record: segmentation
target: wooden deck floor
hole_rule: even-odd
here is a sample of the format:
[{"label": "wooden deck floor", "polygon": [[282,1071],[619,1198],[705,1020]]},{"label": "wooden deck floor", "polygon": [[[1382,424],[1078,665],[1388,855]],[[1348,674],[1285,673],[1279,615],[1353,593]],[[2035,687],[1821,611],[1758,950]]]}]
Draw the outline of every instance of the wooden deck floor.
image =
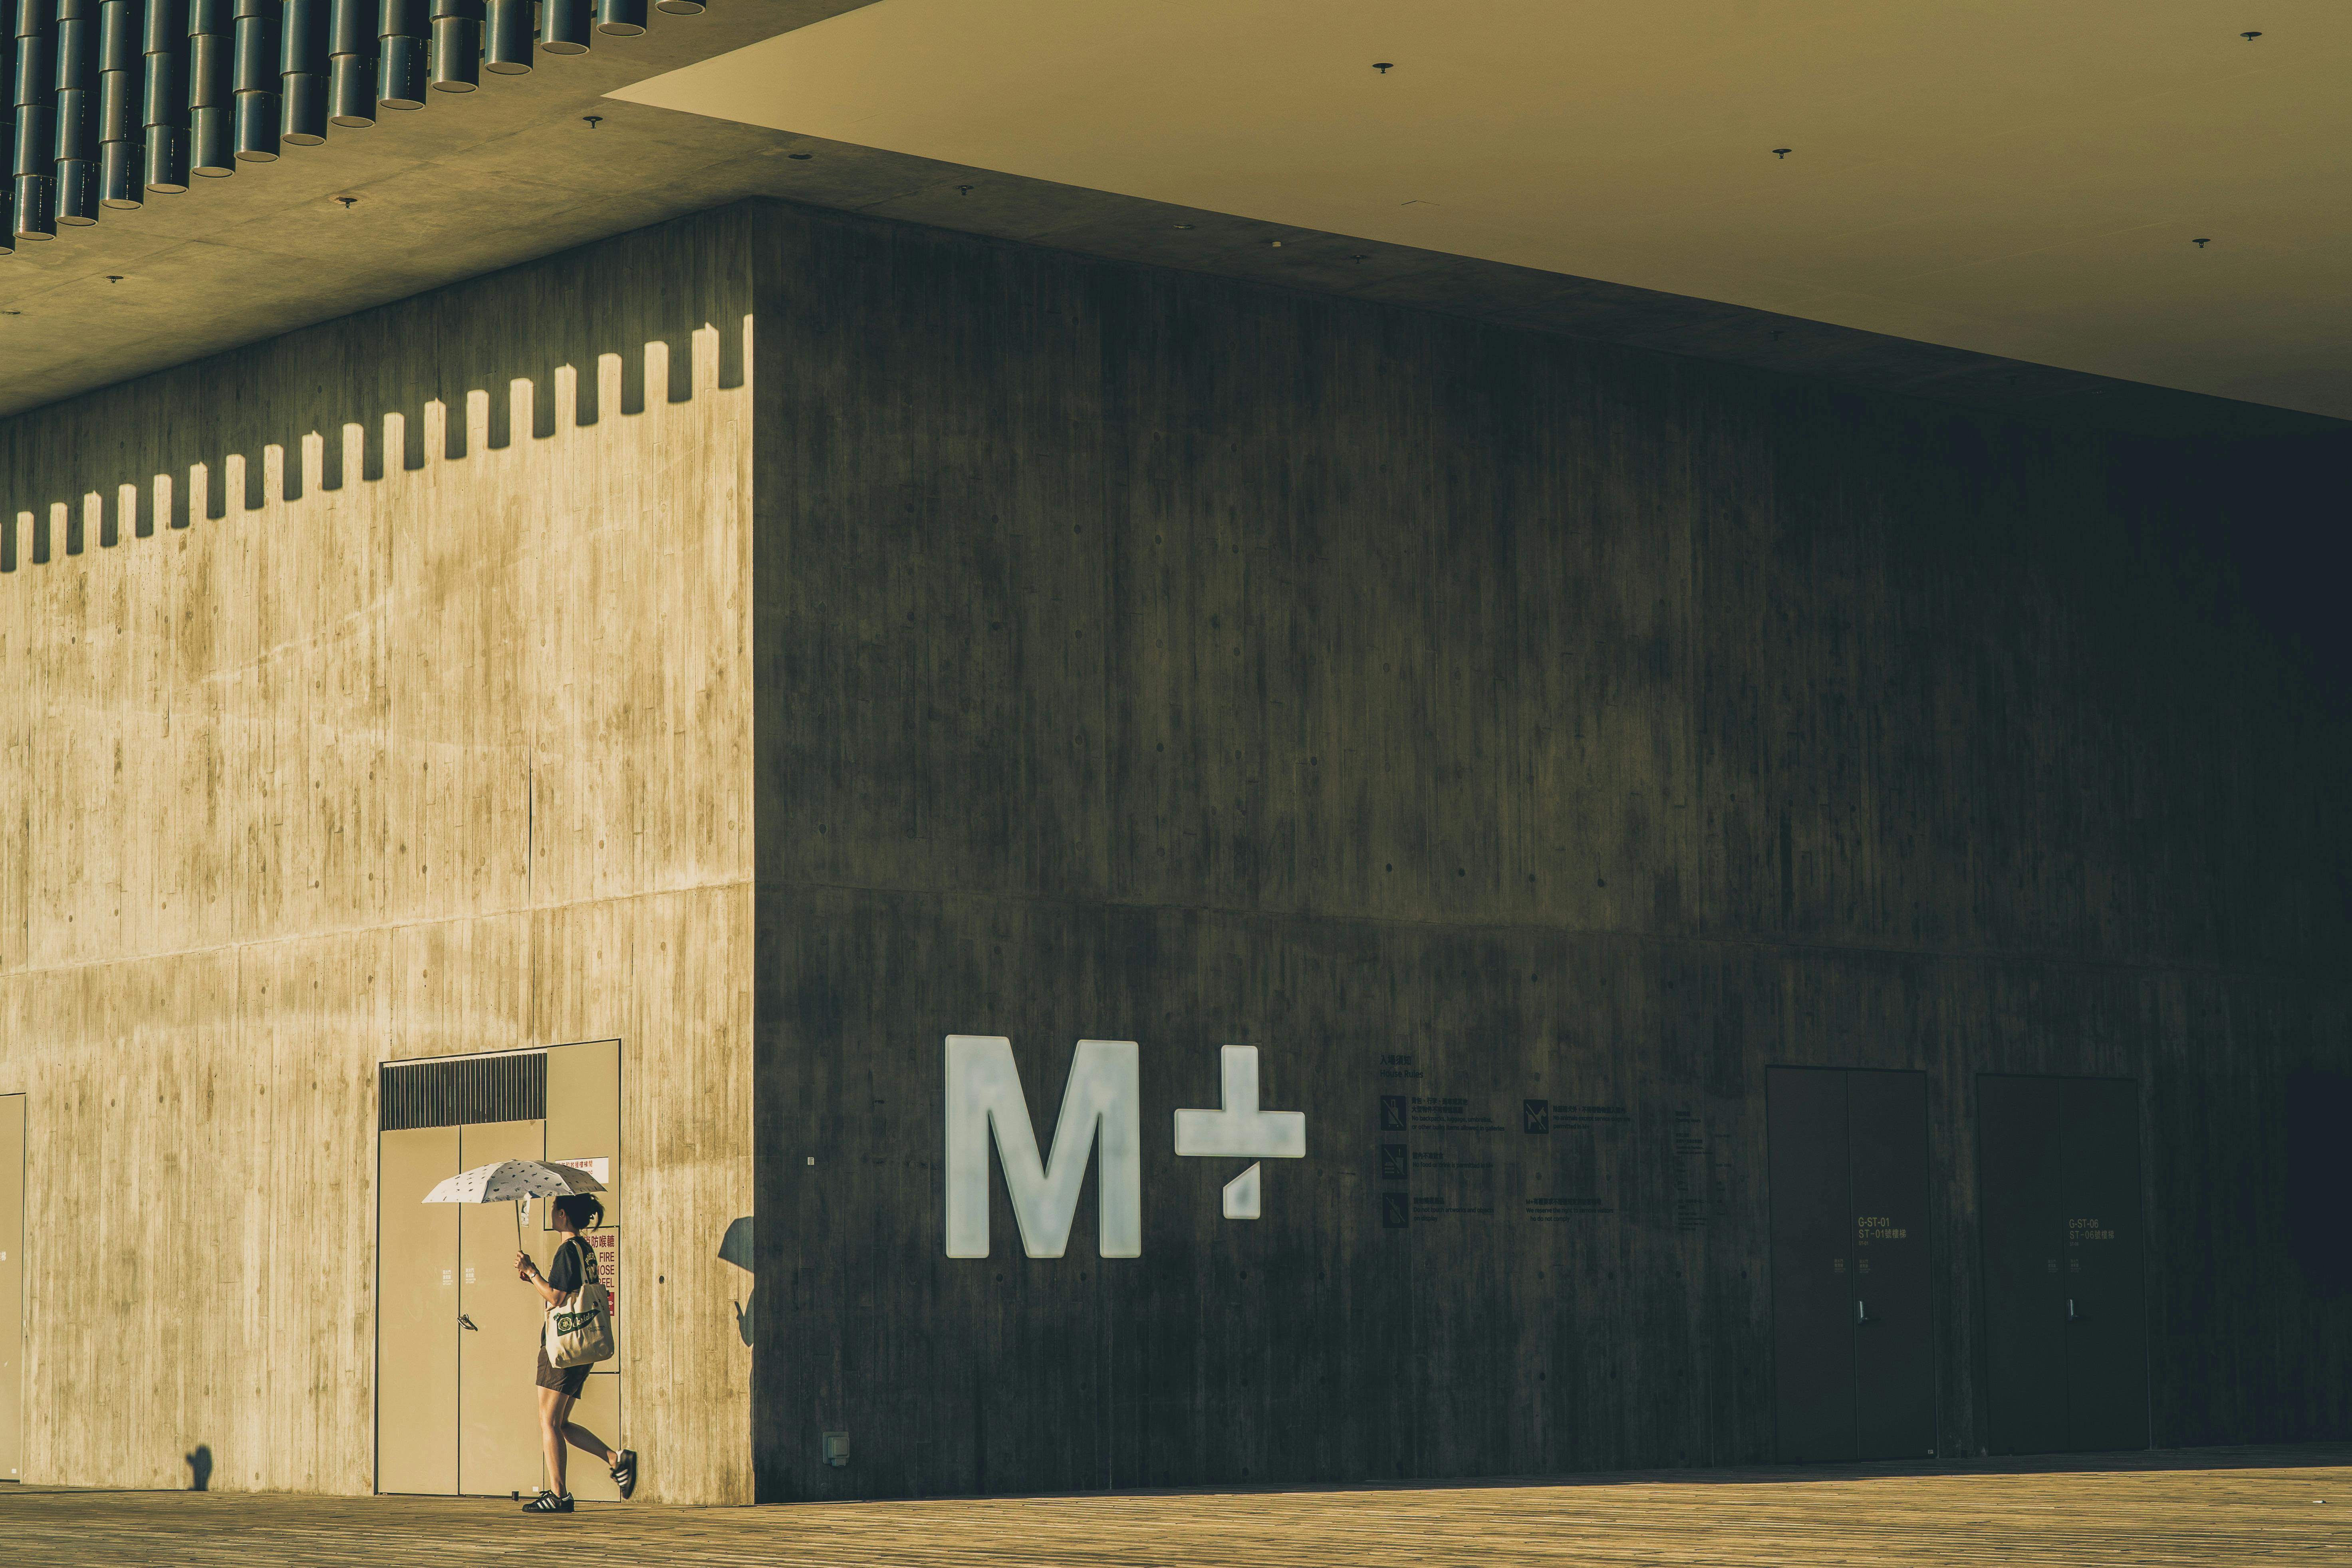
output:
[{"label": "wooden deck floor", "polygon": [[1508,1568],[1521,1564],[2099,1564],[2226,1565],[2352,1563],[2352,1449],[2216,1450],[2070,1462],[2062,1468],[2007,1466],[1901,1472],[1873,1468],[1668,1472],[1536,1484],[1064,1497],[697,1510],[604,1505],[564,1519],[524,1520],[509,1502],[188,1493],[135,1493],[0,1487],[0,1563],[34,1564],[418,1565],[510,1559],[520,1550],[614,1568],[626,1564],[1168,1565],[1171,1568],[1350,1568],[1402,1563]]}]

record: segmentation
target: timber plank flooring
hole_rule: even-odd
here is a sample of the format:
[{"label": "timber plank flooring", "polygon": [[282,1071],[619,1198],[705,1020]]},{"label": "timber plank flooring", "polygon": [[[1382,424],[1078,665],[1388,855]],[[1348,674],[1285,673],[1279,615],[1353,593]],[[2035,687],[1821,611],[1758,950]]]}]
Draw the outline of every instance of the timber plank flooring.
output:
[{"label": "timber plank flooring", "polygon": [[368,1564],[386,1568],[560,1552],[607,1563],[905,1564],[1160,1564],[1181,1568],[1278,1563],[1304,1568],[1388,1563],[1479,1565],[1555,1563],[1729,1564],[2228,1564],[2342,1562],[2352,1555],[2352,1448],[2302,1448],[2095,1457],[2042,1467],[2010,1464],[1909,1471],[1877,1466],[1662,1472],[1589,1480],[1402,1488],[1065,1496],[713,1509],[593,1505],[569,1519],[524,1520],[504,1501],[0,1488],[0,1535],[11,1562],[60,1564]]}]

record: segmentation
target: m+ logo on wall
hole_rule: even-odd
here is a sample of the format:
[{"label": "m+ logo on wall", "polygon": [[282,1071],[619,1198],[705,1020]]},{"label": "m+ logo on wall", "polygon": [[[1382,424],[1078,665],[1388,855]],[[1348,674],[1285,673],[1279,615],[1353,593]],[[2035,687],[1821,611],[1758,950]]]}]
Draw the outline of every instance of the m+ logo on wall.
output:
[{"label": "m+ logo on wall", "polygon": [[[950,1258],[984,1258],[990,1255],[990,1147],[994,1144],[1027,1257],[1063,1257],[1090,1155],[1099,1149],[1098,1254],[1106,1258],[1141,1255],[1141,1171],[1139,1047],[1135,1041],[1078,1041],[1066,1085],[1049,1152],[1042,1158],[1008,1037],[947,1036],[945,1048],[945,1245]],[[1258,1053],[1255,1047],[1228,1045],[1221,1047],[1221,1108],[1177,1110],[1173,1118],[1174,1153],[1183,1157],[1248,1159],[1253,1163],[1223,1187],[1223,1213],[1228,1220],[1261,1217],[1261,1160],[1304,1158],[1307,1119],[1301,1112],[1263,1110],[1259,1105]]]}]

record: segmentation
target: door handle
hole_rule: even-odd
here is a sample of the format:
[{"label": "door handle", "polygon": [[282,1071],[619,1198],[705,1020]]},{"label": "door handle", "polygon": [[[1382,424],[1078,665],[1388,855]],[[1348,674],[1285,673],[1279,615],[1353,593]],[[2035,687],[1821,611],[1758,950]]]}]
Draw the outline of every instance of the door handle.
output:
[{"label": "door handle", "polygon": [[1864,1301],[1858,1299],[1855,1303],[1856,1313],[1855,1323],[1859,1325],[1876,1321],[1868,1314]]},{"label": "door handle", "polygon": [[2086,1315],[2078,1313],[2075,1300],[2071,1298],[2067,1301],[2067,1321],[2085,1321]]},{"label": "door handle", "polygon": [[468,1315],[461,1313],[457,1316],[457,1321],[462,1329],[470,1331],[478,1331],[478,1326],[473,1322]]}]

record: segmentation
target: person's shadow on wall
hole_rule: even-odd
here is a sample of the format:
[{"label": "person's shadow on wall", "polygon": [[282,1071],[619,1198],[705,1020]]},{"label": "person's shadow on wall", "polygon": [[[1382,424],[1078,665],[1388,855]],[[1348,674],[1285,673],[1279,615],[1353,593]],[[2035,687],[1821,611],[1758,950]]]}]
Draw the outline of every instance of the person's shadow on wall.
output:
[{"label": "person's shadow on wall", "polygon": [[214,1467],[214,1457],[208,1445],[201,1443],[184,1458],[192,1473],[190,1489],[202,1492],[208,1490],[209,1481]]},{"label": "person's shadow on wall", "polygon": [[[741,1269],[749,1276],[754,1275],[753,1217],[747,1215],[733,1220],[723,1235],[718,1254],[720,1258]],[[756,1285],[746,1289],[742,1300],[734,1303],[738,1332],[744,1344],[756,1350],[754,1310],[756,1302]]]}]

